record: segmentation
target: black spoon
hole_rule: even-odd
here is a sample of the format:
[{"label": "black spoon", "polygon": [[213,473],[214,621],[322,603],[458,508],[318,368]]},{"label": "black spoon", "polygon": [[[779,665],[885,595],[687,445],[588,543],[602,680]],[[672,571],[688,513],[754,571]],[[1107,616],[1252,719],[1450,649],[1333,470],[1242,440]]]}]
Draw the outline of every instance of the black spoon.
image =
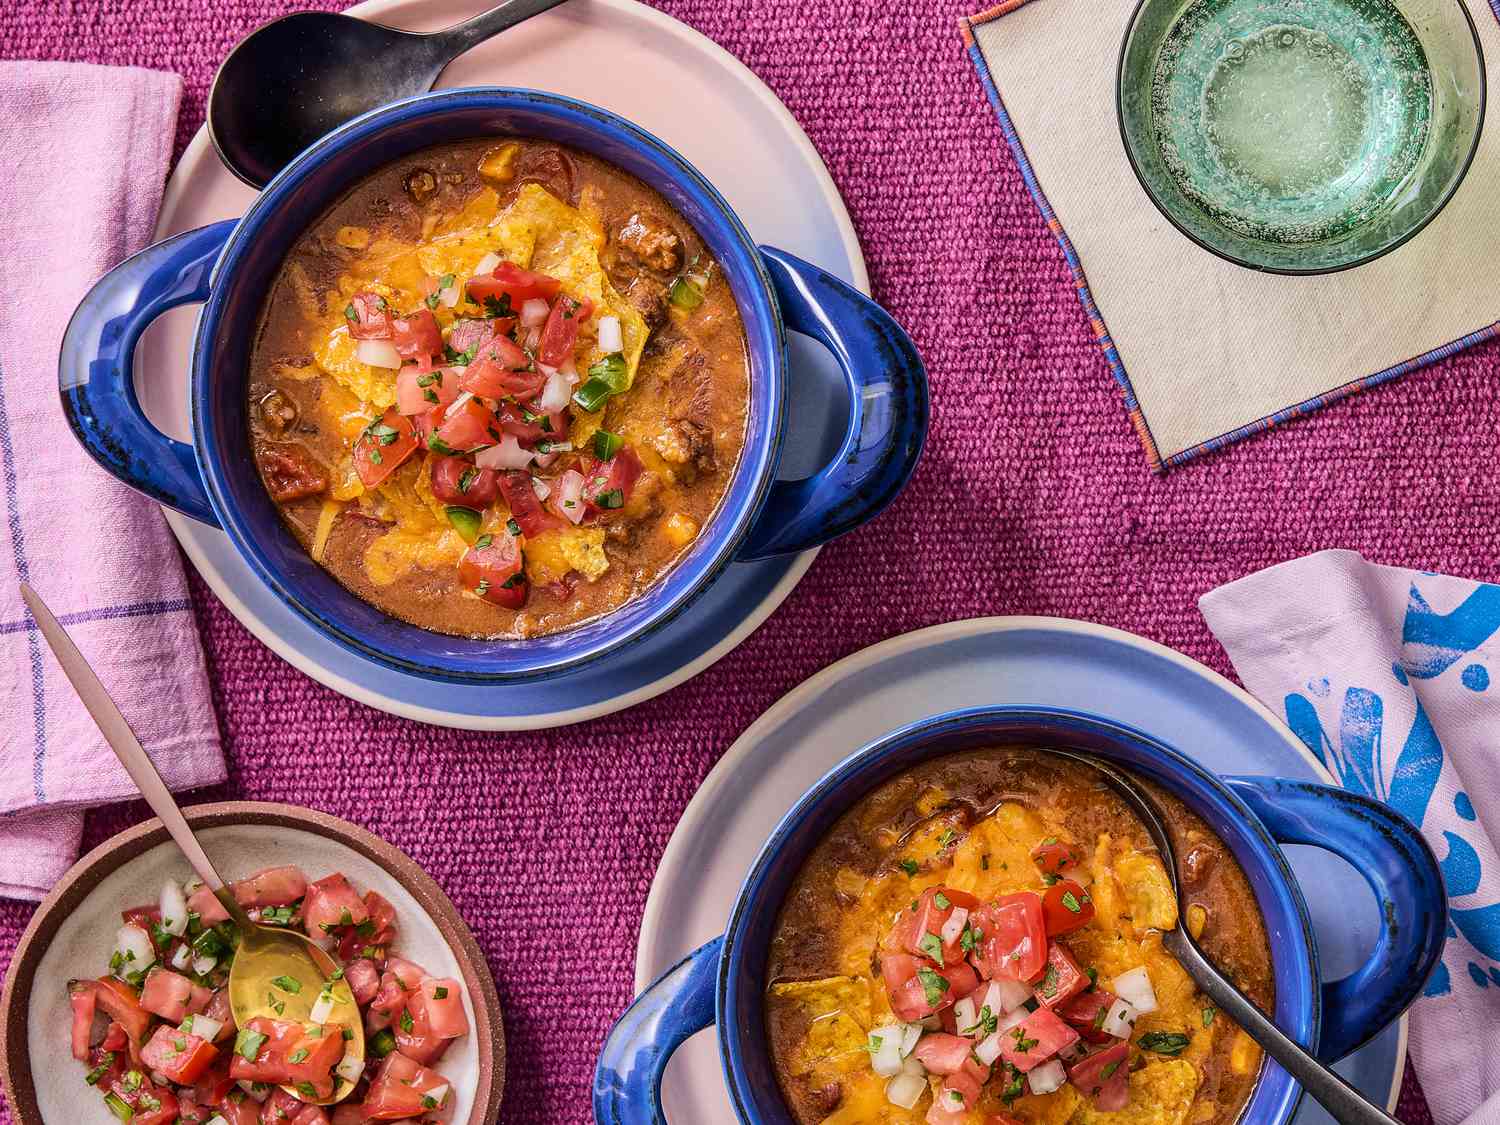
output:
[{"label": "black spoon", "polygon": [[245,183],[260,189],[303,149],[333,129],[360,114],[399,99],[429,91],[449,61],[483,41],[557,5],[562,0],[506,0],[486,12],[441,31],[417,34],[334,13],[298,12],[266,24],[242,40],[219,67],[210,91],[207,118],[209,135],[224,165]]},{"label": "black spoon", "polygon": [[[1396,1119],[1369,1101],[1329,1067],[1307,1052],[1286,1034],[1210,962],[1182,923],[1162,933],[1162,944],[1194,980],[1200,989],[1293,1077],[1342,1125],[1398,1125]],[[1082,763],[1098,772],[1144,824],[1160,854],[1181,907],[1181,898],[1174,850],[1161,810],[1153,798],[1135,781],[1106,763],[1084,754],[1048,749],[1050,753]]]}]

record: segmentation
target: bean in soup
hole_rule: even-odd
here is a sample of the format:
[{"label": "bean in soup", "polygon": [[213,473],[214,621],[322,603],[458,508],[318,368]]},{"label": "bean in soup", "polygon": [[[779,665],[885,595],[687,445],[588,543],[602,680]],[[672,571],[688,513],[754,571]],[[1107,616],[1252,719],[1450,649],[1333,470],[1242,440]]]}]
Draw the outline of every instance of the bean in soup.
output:
[{"label": "bean in soup", "polygon": [[[1087,767],[1034,751],[1006,748],[946,756],[915,768],[881,786],[844,815],[804,863],[781,909],[768,965],[767,1033],[782,1092],[798,1123],[928,1122],[937,1125],[1084,1125],[1114,1121],[1140,1125],[1229,1125],[1241,1112],[1260,1073],[1260,1048],[1209,1001],[1161,944],[1161,932],[1180,923],[1170,880],[1144,826]],[[1187,904],[1184,922],[1220,967],[1264,1009],[1273,1003],[1266,930],[1245,875],[1219,838],[1175,797],[1150,786],[1168,816]]]},{"label": "bean in soup", "polygon": [[654,191],[635,178],[589,155],[541,141],[490,138],[435,147],[399,160],[357,185],[298,238],[270,291],[250,363],[251,440],[263,482],[294,537],[350,591],[395,617],[438,632],[475,637],[524,638],[554,633],[609,613],[660,579],[712,520],[744,445],[748,379],[745,334],[730,288],[698,234]]}]

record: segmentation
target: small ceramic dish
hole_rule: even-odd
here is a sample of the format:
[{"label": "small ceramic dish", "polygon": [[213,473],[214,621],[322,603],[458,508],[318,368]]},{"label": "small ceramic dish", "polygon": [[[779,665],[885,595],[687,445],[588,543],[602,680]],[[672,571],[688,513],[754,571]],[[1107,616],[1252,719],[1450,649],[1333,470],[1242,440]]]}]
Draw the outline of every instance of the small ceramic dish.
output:
[{"label": "small ceramic dish", "polygon": [[[434,973],[462,980],[471,1030],[444,1057],[440,1067],[455,1091],[451,1120],[456,1125],[487,1125],[497,1119],[504,1085],[505,1041],[498,996],[482,952],[455,907],[433,880],[402,852],[352,823],[310,810],[276,803],[230,802],[199,805],[184,812],[220,872],[232,881],[269,866],[295,863],[314,878],[340,870],[361,890],[375,889],[395,906],[399,926],[398,951]],[[154,818],[104,841],[73,866],[39,907],[19,941],[7,974],[0,1008],[0,1074],[16,1125],[106,1125],[111,1119],[97,1092],[83,1082],[83,1069],[69,1054],[70,1011],[65,987],[68,979],[102,973],[101,952],[111,948],[123,908],[154,901],[165,878],[188,878],[190,867]]]}]

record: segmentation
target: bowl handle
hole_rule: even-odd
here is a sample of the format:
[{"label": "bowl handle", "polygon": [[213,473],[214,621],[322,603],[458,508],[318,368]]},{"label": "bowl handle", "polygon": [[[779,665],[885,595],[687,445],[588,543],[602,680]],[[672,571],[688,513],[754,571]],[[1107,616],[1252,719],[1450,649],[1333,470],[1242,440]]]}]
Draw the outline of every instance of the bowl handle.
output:
[{"label": "bowl handle", "polygon": [[662,1077],[671,1055],[690,1036],[714,1023],[716,982],[723,939],[721,935],[697,949],[651,984],[619,1019],[605,1041],[595,1072],[593,1099],[595,1121],[601,1125],[636,1125],[666,1121],[660,1099]]},{"label": "bowl handle", "polygon": [[1381,932],[1370,960],[1352,975],[1322,985],[1322,1026],[1317,1055],[1326,1061],[1336,1061],[1366,1043],[1398,1017],[1417,999],[1441,956],[1447,925],[1447,902],[1439,864],[1421,833],[1406,818],[1366,795],[1320,784],[1262,776],[1225,779],[1279,842],[1316,846],[1343,857],[1362,873],[1382,908]]},{"label": "bowl handle", "polygon": [[134,390],[134,352],[142,332],[162,313],[182,304],[203,302],[209,294],[211,269],[238,220],[228,220],[183,233],[149,247],[116,266],[95,284],[75,311],[64,336],[58,365],[63,411],[76,437],[97,463],[122,482],[152,498],[206,524],[218,525],[201,478],[193,446],[165,436],[145,417]]},{"label": "bowl handle", "polygon": [[827,542],[875,517],[900,491],[916,467],[928,425],[928,389],[925,368],[909,336],[886,311],[846,283],[814,265],[776,248],[759,248],[774,285],[786,327],[819,340],[832,353],[843,374],[849,399],[849,424],[840,448],[827,465],[803,481],[775,481],[759,516],[737,556],[742,560],[799,552]]}]

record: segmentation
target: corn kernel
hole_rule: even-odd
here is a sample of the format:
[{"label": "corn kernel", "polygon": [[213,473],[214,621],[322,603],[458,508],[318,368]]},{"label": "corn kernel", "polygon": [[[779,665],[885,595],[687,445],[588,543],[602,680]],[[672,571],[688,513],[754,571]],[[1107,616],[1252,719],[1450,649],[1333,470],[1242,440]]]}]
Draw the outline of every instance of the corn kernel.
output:
[{"label": "corn kernel", "polygon": [[510,143],[487,153],[481,161],[478,167],[480,174],[492,180],[507,182],[513,178],[515,160],[520,148],[518,143]]},{"label": "corn kernel", "polygon": [[1206,908],[1197,903],[1189,904],[1186,916],[1187,927],[1190,934],[1195,940],[1200,938],[1205,927],[1208,916]]},{"label": "corn kernel", "polygon": [[662,521],[663,534],[672,546],[680,549],[691,543],[698,533],[699,525],[692,517],[680,512],[674,512]]}]

